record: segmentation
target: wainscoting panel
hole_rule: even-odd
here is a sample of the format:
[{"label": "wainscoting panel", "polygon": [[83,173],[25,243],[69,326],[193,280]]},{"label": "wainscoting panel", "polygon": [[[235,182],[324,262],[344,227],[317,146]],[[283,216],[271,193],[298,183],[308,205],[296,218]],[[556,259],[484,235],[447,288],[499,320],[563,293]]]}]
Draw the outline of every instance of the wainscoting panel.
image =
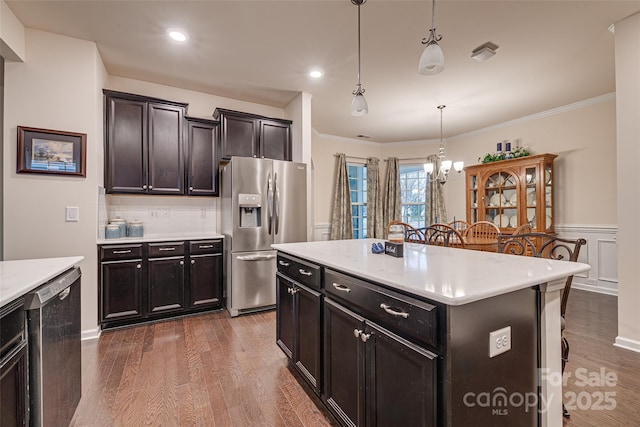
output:
[{"label": "wainscoting panel", "polygon": [[330,223],[318,223],[313,226],[313,241],[326,241],[330,240]]},{"label": "wainscoting panel", "polygon": [[579,261],[590,265],[591,269],[589,272],[574,276],[573,287],[580,289],[613,295],[617,295],[618,278],[617,259],[617,226],[610,226],[564,225],[554,227],[559,236],[572,239],[583,238],[587,239],[587,245],[581,249]]}]

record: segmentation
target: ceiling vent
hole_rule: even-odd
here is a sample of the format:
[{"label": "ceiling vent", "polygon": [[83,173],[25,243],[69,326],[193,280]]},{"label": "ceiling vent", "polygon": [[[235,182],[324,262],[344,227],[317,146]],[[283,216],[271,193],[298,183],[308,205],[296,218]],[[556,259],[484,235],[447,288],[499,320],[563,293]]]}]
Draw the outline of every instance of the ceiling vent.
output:
[{"label": "ceiling vent", "polygon": [[497,50],[499,46],[496,45],[490,42],[488,42],[473,50],[471,56],[474,59],[481,62],[486,60],[490,58],[495,55]]}]

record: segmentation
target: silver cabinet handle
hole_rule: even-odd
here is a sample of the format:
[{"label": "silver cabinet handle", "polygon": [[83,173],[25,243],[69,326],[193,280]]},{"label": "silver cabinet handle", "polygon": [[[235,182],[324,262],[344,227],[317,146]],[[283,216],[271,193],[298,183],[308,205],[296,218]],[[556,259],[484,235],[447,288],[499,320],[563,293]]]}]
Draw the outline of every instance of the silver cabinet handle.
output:
[{"label": "silver cabinet handle", "polygon": [[391,315],[399,317],[406,318],[405,319],[409,317],[409,313],[407,313],[403,311],[397,311],[392,309],[389,305],[383,303],[379,305],[384,311]]},{"label": "silver cabinet handle", "polygon": [[184,265],[184,261],[180,261],[180,265]]},{"label": "silver cabinet handle", "polygon": [[279,261],[279,265],[286,267],[290,266],[290,263],[287,263],[281,260]]},{"label": "silver cabinet handle", "polygon": [[368,334],[362,333],[360,336],[361,340],[366,343],[370,337],[371,335],[372,334]]},{"label": "silver cabinet handle", "polygon": [[147,185],[143,185],[142,188],[146,190],[147,189]]},{"label": "silver cabinet handle", "polygon": [[114,249],[113,254],[123,254],[130,253],[133,251],[131,250],[115,250]]},{"label": "silver cabinet handle", "polygon": [[313,273],[305,270],[303,269],[299,269],[299,273],[306,276],[312,276]]},{"label": "silver cabinet handle", "polygon": [[150,184],[148,188],[151,190],[153,189],[153,186],[151,185]]},{"label": "silver cabinet handle", "polygon": [[195,264],[195,260],[191,260],[191,263],[192,265]]},{"label": "silver cabinet handle", "polygon": [[295,288],[288,288],[287,291],[289,294],[293,295],[299,291],[299,289]]},{"label": "silver cabinet handle", "polygon": [[177,248],[173,247],[162,247],[164,248],[160,248],[157,250],[162,251],[173,251]]},{"label": "silver cabinet handle", "polygon": [[141,269],[141,264],[137,264],[136,267],[137,269]]},{"label": "silver cabinet handle", "polygon": [[356,338],[359,338],[363,332],[362,330],[358,329],[354,329],[353,333]]},{"label": "silver cabinet handle", "polygon": [[193,185],[192,187],[191,185],[189,188],[189,191],[193,191],[194,189]]},{"label": "silver cabinet handle", "polygon": [[199,245],[199,249],[206,249],[213,248],[213,245]]},{"label": "silver cabinet handle", "polygon": [[333,282],[335,283],[332,283],[333,286],[336,290],[349,293],[350,291],[351,293],[351,289],[346,286],[340,284]]},{"label": "silver cabinet handle", "polygon": [[68,297],[68,296],[70,293],[70,286],[65,289],[59,294],[59,300],[63,300]]}]

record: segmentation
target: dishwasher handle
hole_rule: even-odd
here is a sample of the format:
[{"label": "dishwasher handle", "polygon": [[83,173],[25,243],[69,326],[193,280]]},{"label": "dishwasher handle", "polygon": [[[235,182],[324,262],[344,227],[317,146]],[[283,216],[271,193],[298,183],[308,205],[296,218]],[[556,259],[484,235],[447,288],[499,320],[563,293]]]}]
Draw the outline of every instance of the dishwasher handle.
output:
[{"label": "dishwasher handle", "polygon": [[37,288],[25,296],[25,309],[30,310],[39,308],[45,305],[55,298],[59,298],[61,300],[67,297],[70,291],[70,287],[80,279],[81,275],[80,268],[75,267]]}]

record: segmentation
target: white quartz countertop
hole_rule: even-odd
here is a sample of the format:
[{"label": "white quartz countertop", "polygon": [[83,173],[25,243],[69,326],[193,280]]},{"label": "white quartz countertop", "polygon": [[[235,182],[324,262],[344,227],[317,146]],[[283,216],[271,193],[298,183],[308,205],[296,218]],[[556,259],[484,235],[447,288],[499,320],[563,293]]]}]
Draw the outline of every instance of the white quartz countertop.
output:
[{"label": "white quartz countertop", "polygon": [[370,247],[373,242],[384,242],[376,239],[360,239],[356,240],[325,241],[277,244],[272,245],[275,249],[343,272],[449,305],[461,305],[526,288],[530,286],[558,280],[591,269],[588,264],[478,251],[408,243],[404,243],[404,258],[397,258],[383,254],[373,254]]},{"label": "white quartz countertop", "polygon": [[66,257],[22,260],[6,261],[0,261],[0,307],[27,293],[76,265],[85,258],[81,256],[75,257]]},{"label": "white quartz countertop", "polygon": [[179,241],[184,240],[200,240],[219,239],[223,239],[224,235],[212,233],[192,233],[194,234],[164,235],[151,235],[140,237],[132,237],[109,239],[98,239],[97,244],[121,244],[134,243]]}]

